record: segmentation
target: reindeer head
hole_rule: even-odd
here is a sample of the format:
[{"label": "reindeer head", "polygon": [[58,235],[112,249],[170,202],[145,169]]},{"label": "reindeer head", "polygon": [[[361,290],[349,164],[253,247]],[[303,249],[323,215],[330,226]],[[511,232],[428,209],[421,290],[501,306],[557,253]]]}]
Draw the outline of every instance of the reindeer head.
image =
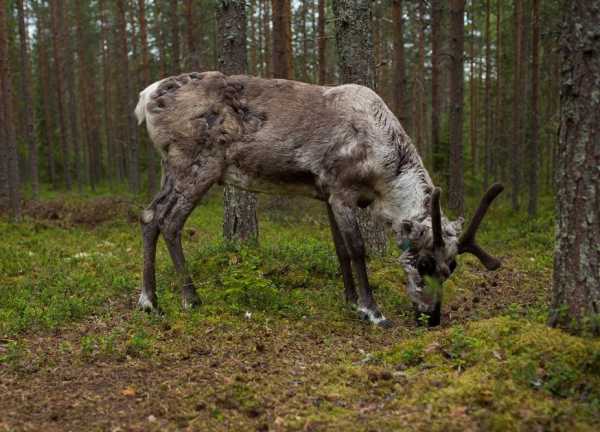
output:
[{"label": "reindeer head", "polygon": [[440,324],[441,311],[442,283],[451,276],[456,267],[456,256],[467,252],[476,255],[488,270],[495,270],[501,266],[501,262],[487,253],[475,242],[475,236],[480,224],[493,200],[502,192],[503,186],[499,184],[494,184],[483,197],[466,231],[462,232],[463,218],[451,222],[442,216],[440,205],[440,188],[435,188],[431,196],[430,204],[431,212],[430,225],[425,221],[421,223],[410,220],[402,221],[397,231],[399,247],[404,251],[400,260],[407,274],[407,289],[413,303],[419,322],[422,314],[428,315],[428,325],[433,326]]}]

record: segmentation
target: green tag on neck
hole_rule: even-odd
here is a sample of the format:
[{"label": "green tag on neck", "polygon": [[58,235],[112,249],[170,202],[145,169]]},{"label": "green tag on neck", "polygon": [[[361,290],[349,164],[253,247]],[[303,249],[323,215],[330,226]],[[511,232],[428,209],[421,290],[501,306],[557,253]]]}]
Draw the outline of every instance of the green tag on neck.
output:
[{"label": "green tag on neck", "polygon": [[407,239],[406,239],[404,240],[403,240],[400,246],[400,249],[405,252],[409,250],[412,246],[411,241]]}]

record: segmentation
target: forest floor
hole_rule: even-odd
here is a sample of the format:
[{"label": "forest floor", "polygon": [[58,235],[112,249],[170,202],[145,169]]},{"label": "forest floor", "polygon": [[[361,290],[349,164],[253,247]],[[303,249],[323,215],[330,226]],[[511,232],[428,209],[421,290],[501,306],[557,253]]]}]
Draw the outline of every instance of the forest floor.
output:
[{"label": "forest floor", "polygon": [[514,216],[500,204],[493,208],[480,233],[480,242],[504,261],[501,271],[487,273],[474,258],[462,256],[454,276],[445,284],[443,326],[430,330],[415,326],[395,249],[386,258],[370,260],[370,272],[377,300],[396,325],[388,331],[360,322],[344,303],[342,283],[324,214],[319,204],[262,198],[260,246],[239,248],[220,242],[222,211],[217,190],[186,224],[184,247],[203,305],[195,311],[181,311],[175,291],[177,281],[162,240],[158,252],[159,301],[164,312],[161,316],[136,311],[142,261],[140,234],[136,221],[141,206],[126,200],[104,197],[51,196],[27,207],[25,222],[13,226],[0,219],[0,430],[73,430],[145,431],[150,430],[247,431],[387,431],[600,430],[600,340],[569,335],[545,326],[551,286],[553,223],[550,210],[534,221]]}]

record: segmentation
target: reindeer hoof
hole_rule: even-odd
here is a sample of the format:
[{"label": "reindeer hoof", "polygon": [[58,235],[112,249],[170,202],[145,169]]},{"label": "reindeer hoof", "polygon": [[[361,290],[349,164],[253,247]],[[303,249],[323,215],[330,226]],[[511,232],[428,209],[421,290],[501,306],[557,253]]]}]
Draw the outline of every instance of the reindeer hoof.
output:
[{"label": "reindeer hoof", "polygon": [[139,298],[137,305],[138,309],[139,309],[145,312],[152,313],[161,313],[160,309],[156,303],[156,298],[153,302],[146,294],[147,293],[142,292]]},{"label": "reindeer hoof", "polygon": [[377,323],[377,327],[378,326],[384,329],[389,329],[393,327],[394,326],[394,322],[392,320],[385,318],[383,320]]},{"label": "reindeer hoof", "polygon": [[374,310],[367,308],[363,307],[359,307],[357,310],[360,318],[363,320],[368,321],[375,325],[379,326],[383,328],[388,328],[392,326],[392,321],[385,318],[378,310]]},{"label": "reindeer hoof", "polygon": [[420,326],[435,327],[440,325],[441,321],[441,304],[439,301],[435,306],[433,311],[428,313],[420,312],[415,306],[415,316],[417,325]]},{"label": "reindeer hoof", "polygon": [[186,310],[194,309],[200,306],[202,303],[200,299],[194,290],[193,294],[189,293],[184,294],[182,298],[182,308]]}]

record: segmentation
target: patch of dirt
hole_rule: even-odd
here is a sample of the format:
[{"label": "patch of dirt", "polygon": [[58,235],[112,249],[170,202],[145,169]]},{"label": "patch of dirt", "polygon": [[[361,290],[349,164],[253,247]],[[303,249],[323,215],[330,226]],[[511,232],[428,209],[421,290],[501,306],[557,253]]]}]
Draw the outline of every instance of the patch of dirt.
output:
[{"label": "patch of dirt", "polygon": [[548,304],[551,294],[551,273],[535,272],[530,273],[519,271],[509,262],[504,264],[502,268],[494,272],[489,272],[479,267],[469,267],[469,272],[475,274],[479,280],[471,289],[464,292],[447,302],[444,301],[442,323],[446,325],[450,325],[471,320],[488,318],[508,312],[510,308],[516,307],[513,313],[525,314],[528,308],[533,307],[540,308]]},{"label": "patch of dirt", "polygon": [[61,227],[68,227],[78,225],[89,227],[93,227],[105,222],[121,218],[125,219],[130,222],[134,222],[138,220],[139,211],[138,206],[124,199],[115,197],[98,197],[79,202],[69,201],[60,198],[52,200],[36,201],[25,201],[23,208],[23,214],[26,216],[41,222]]}]

